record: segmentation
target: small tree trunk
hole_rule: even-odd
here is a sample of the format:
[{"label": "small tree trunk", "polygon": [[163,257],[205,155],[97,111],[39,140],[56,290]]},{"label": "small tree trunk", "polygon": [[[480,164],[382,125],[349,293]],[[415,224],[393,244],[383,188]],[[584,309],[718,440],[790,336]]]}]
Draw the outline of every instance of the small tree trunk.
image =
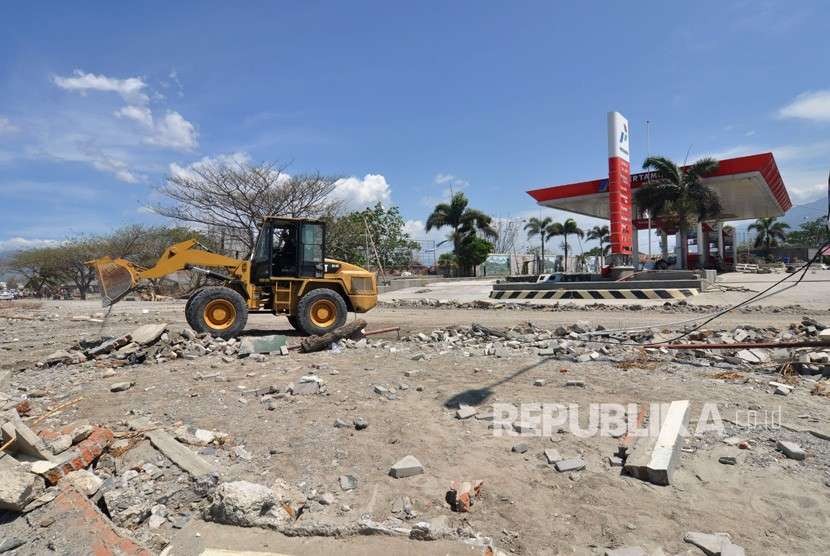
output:
[{"label": "small tree trunk", "polygon": [[568,257],[568,249],[567,234],[564,234],[564,254],[563,269],[565,273],[567,273]]},{"label": "small tree trunk", "polygon": [[311,336],[306,338],[302,341],[300,346],[302,351],[307,353],[312,352],[321,351],[328,348],[331,344],[341,339],[358,335],[367,325],[366,321],[362,319],[357,319],[321,336]]},{"label": "small tree trunk", "polygon": [[541,246],[541,270],[540,274],[544,274],[545,270],[545,244],[544,235],[542,235]]}]

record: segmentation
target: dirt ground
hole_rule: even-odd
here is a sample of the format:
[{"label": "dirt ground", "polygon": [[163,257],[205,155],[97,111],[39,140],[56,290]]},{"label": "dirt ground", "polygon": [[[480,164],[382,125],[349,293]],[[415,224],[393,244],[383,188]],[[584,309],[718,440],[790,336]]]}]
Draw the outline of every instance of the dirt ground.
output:
[{"label": "dirt ground", "polygon": [[[119,368],[107,379],[95,367],[36,368],[34,364],[53,351],[71,346],[82,336],[118,336],[146,323],[168,322],[170,331],[184,328],[183,302],[124,302],[115,306],[105,322],[72,321],[71,317],[102,311],[96,302],[45,302],[40,307],[1,309],[0,314],[34,314],[47,320],[0,320],[0,370],[12,370],[7,393],[29,393],[33,404],[45,407],[82,395],[83,400],[60,415],[62,424],[83,418],[118,429],[134,416],[147,416],[167,428],[182,424],[224,432],[251,454],[251,461],[208,452],[201,455],[220,468],[223,480],[246,480],[267,485],[279,478],[334,494],[337,502],[314,512],[333,519],[388,518],[398,497],[410,497],[415,514],[409,524],[442,516],[492,539],[498,549],[519,554],[602,554],[609,548],[638,545],[655,554],[703,554],[682,540],[686,531],[725,532],[749,554],[826,554],[826,531],[830,514],[830,442],[809,433],[770,426],[742,428],[730,423],[747,410],[779,412],[781,422],[797,428],[830,432],[830,398],[812,395],[803,384],[786,397],[773,395],[766,382],[776,380],[775,367],[759,366],[732,381],[714,377],[718,369],[668,362],[624,369],[607,361],[576,362],[542,357],[527,349],[490,355],[426,347],[397,339],[394,333],[377,337],[389,343],[371,348],[269,357],[263,362],[212,356]],[[458,400],[474,405],[483,413],[494,403],[575,403],[587,409],[589,403],[665,402],[690,399],[694,421],[705,403],[715,403],[730,435],[751,441],[751,450],[739,450],[714,432],[687,439],[671,485],[662,487],[622,475],[608,463],[619,441],[608,437],[581,438],[569,432],[522,439],[495,436],[485,420],[454,418]],[[275,532],[219,525],[196,518],[172,533],[172,554],[200,554],[206,547],[294,554],[474,554],[482,551],[455,541],[410,541],[393,537],[289,538]],[[584,319],[609,328],[675,322],[698,314],[662,311],[657,306],[634,312],[576,311],[456,310],[441,308],[380,307],[366,315],[369,330],[400,325],[403,336],[477,322],[496,329],[530,322],[543,329]],[[315,372],[328,386],[325,394],[280,398],[272,410],[243,392],[272,385],[286,385]],[[710,327],[771,326],[782,328],[802,318],[799,313],[763,311],[730,314]],[[484,480],[482,497],[467,514],[452,513],[444,498],[451,482],[459,480]],[[566,457],[583,456],[585,470],[560,474],[544,461],[543,451],[553,447]],[[252,314],[246,334],[294,333],[284,319]],[[424,465],[425,473],[400,480],[387,473],[397,460],[411,453]],[[789,460],[774,449],[779,439],[795,440],[807,450],[806,461]],[[817,320],[830,323],[826,297],[804,308]],[[23,517],[0,524],[0,539],[31,526]],[[333,427],[336,418],[350,422],[359,415],[369,422],[366,430]],[[358,488],[343,492],[337,482],[340,475],[356,476]],[[37,554],[45,546],[34,542],[11,554]],[[127,392],[110,392],[111,383],[136,381]],[[719,456],[736,455],[737,465],[720,464]],[[518,441],[529,445],[523,455],[510,450]],[[378,395],[375,385],[393,389],[394,396]],[[220,375],[224,381],[200,379],[203,375]],[[573,380],[584,381],[585,387],[564,386]]]}]

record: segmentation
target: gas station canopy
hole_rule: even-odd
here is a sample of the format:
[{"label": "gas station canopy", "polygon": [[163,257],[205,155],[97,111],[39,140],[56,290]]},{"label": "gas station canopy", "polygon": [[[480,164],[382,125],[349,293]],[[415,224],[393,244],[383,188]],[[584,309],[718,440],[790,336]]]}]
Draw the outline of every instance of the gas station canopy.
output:
[{"label": "gas station canopy", "polygon": [[[716,218],[722,221],[782,216],[792,205],[772,153],[758,154],[721,160],[717,171],[702,180],[717,193],[722,205],[722,213]],[[584,182],[540,188],[527,192],[541,205],[598,218],[609,219],[608,177]],[[635,190],[652,180],[660,179],[658,172],[631,173],[631,189]],[[643,227],[640,221],[634,220],[637,228]]]}]

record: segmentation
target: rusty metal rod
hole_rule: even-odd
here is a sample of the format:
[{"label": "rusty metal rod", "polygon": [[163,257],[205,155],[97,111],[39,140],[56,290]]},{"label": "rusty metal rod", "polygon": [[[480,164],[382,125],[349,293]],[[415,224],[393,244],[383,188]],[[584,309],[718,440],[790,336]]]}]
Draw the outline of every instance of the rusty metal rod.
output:
[{"label": "rusty metal rod", "polygon": [[365,332],[364,331],[364,336],[367,336],[379,334],[391,332],[400,332],[400,327],[391,327],[387,328],[381,329]]},{"label": "rusty metal rod", "polygon": [[789,342],[771,342],[749,343],[721,343],[707,344],[703,343],[687,344],[647,344],[643,347],[664,347],[668,349],[741,349],[764,348],[789,348],[812,347],[826,347],[830,348],[830,344],[824,341],[818,340],[809,340],[811,341]]}]

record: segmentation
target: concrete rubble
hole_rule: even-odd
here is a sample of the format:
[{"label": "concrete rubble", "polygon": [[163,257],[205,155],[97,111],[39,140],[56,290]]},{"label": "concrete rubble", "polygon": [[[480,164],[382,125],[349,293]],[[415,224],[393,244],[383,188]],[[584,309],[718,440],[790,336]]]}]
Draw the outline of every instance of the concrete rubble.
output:
[{"label": "concrete rubble", "polygon": [[411,455],[407,455],[399,460],[390,468],[389,473],[392,477],[400,479],[424,473],[424,468],[417,458]]},{"label": "concrete rubble", "polygon": [[730,535],[726,533],[716,533],[712,534],[697,532],[687,532],[684,537],[685,542],[698,547],[708,556],[744,556],[744,549],[738,545],[732,543]]},{"label": "concrete rubble", "polygon": [[673,471],[677,464],[683,440],[683,435],[688,424],[690,404],[688,400],[672,402],[665,413],[656,436],[652,434],[638,440],[632,454],[628,456],[623,467],[623,473],[662,486],[670,484]]},{"label": "concrete rubble", "polygon": [[[449,539],[490,547],[494,542],[468,527],[428,515],[412,489],[395,493],[388,519],[375,520],[371,511],[365,513],[349,496],[362,495],[374,502],[372,491],[387,465],[380,465],[368,477],[365,469],[350,467],[343,452],[332,465],[343,466],[322,482],[255,479],[268,484],[239,480],[241,470],[258,469],[262,454],[278,455],[285,446],[258,446],[248,439],[170,419],[161,424],[142,411],[129,414],[122,423],[100,424],[77,422],[36,426],[32,417],[25,422],[14,406],[37,415],[45,411],[30,390],[25,398],[8,395],[0,417],[4,443],[12,441],[7,454],[0,453],[0,508],[23,514],[80,497],[78,506],[117,533],[112,542],[134,542],[138,551],[162,552],[175,532],[196,518],[229,525],[272,529],[289,536],[379,534],[399,536],[421,541]],[[645,353],[653,362],[690,364],[719,371],[749,373],[786,362],[777,350],[762,348],[723,350],[669,350],[659,346],[633,346],[665,337],[653,332],[614,333],[595,323],[580,321],[547,329],[527,323],[498,331],[478,325],[448,327],[402,337],[398,342],[370,338],[338,340],[339,350],[358,350],[380,360],[399,349],[409,365],[424,368],[441,353],[452,352],[462,357],[507,358],[518,355],[563,362],[543,379],[527,375],[524,380],[545,392],[550,388],[569,387],[566,394],[578,396],[595,391],[598,379],[564,378],[597,361],[622,368]],[[277,335],[221,340],[159,323],[142,326],[118,338],[95,338],[55,352],[38,363],[44,369],[72,368],[106,377],[104,395],[121,401],[141,390],[140,380],[110,380],[126,366],[136,373],[145,365],[202,358],[211,366],[245,361],[247,370],[270,364],[287,349],[285,336]],[[555,481],[578,480],[622,465],[623,472],[658,485],[669,485],[684,448],[681,432],[689,422],[690,401],[672,401],[655,437],[642,438],[622,456],[597,456],[579,448],[543,448],[531,437],[499,449],[519,465],[537,465]],[[192,380],[234,391],[232,401],[269,415],[282,404],[330,402],[338,391],[320,376],[337,371],[323,364],[294,373],[294,378],[250,385],[239,372],[239,385],[232,384],[216,369],[199,368]],[[705,344],[815,339],[827,330],[807,316],[787,329],[740,327],[730,331],[695,331],[686,340]],[[830,349],[792,349],[786,360],[797,380],[757,381],[765,395],[807,395],[797,377],[830,377]],[[369,438],[376,434],[388,434],[389,423],[372,415],[372,428],[348,396],[340,396],[325,421],[327,432],[340,438]],[[423,371],[410,369],[366,384],[363,395],[381,404],[399,403],[415,391]],[[482,480],[452,481],[442,509],[461,513],[487,509],[495,497],[490,488],[482,497]],[[493,411],[474,402],[458,402],[442,407],[444,423],[467,432],[495,426]],[[744,552],[728,535],[690,532],[683,539],[708,554],[736,555]],[[805,463],[787,462],[782,456],[801,462],[812,449],[782,437],[774,443],[779,461],[801,468]],[[402,479],[428,473],[415,455],[404,456],[387,469],[389,477]],[[727,448],[751,457],[774,449],[737,437]],[[539,433],[535,424],[520,418],[507,423],[511,435]],[[651,553],[633,545],[606,550],[606,555],[625,556]],[[723,468],[725,473],[745,470],[745,461],[729,454],[717,460],[739,468]],[[436,478],[428,475],[410,482],[383,479],[401,487],[420,487]],[[608,343],[600,348],[590,341],[596,337]],[[398,455],[405,450],[418,450],[402,443]],[[335,362],[337,351],[326,353]],[[486,374],[485,363],[475,370]],[[793,399],[774,398],[783,404]]]},{"label": "concrete rubble", "polygon": [[0,454],[0,510],[8,510],[20,512],[34,499],[44,491],[44,482],[42,478],[26,470],[24,466],[17,462],[12,456]]}]

